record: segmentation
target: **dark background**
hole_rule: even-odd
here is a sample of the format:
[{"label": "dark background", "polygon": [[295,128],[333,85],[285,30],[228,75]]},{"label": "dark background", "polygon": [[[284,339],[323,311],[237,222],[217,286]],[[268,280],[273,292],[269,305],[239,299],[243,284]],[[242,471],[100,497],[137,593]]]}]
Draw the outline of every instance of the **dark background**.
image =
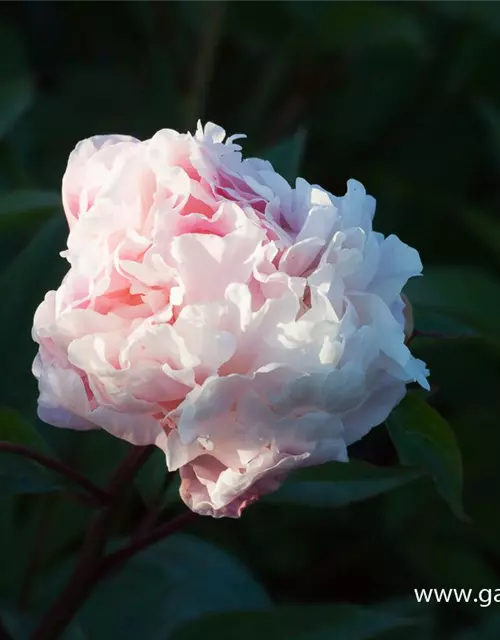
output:
[{"label": "dark background", "polygon": [[[303,155],[300,174],[341,196],[350,177],[360,180],[377,199],[376,229],[397,235],[420,251],[429,284],[415,291],[415,307],[441,307],[482,334],[481,338],[414,341],[415,353],[429,362],[434,405],[451,422],[464,459],[464,505],[470,521],[458,521],[427,480],[416,482],[374,499],[337,510],[256,505],[239,522],[205,520],[195,531],[238,555],[277,602],[305,604],[339,602],[372,604],[395,611],[411,611],[422,627],[386,637],[483,640],[500,638],[500,601],[488,607],[471,604],[415,605],[414,587],[500,588],[500,375],[498,342],[500,334],[500,180],[500,4],[496,2],[2,2],[0,6],[0,267],[4,270],[0,278],[0,403],[33,419],[37,390],[29,369],[35,350],[29,335],[33,312],[46,290],[57,286],[65,267],[57,255],[64,246],[66,232],[58,204],[60,185],[68,155],[78,140],[99,133],[123,133],[146,139],[161,127],[193,131],[198,118],[222,125],[228,133],[248,133],[243,150],[253,156],[291,137]],[[13,530],[0,531],[2,566],[15,565],[0,576],[0,591],[8,600],[23,581],[16,571],[37,536],[31,511],[41,510],[40,527],[49,550],[40,562],[39,576],[80,545],[86,512],[75,505],[25,497]],[[59,454],[97,479],[105,477],[126,446],[99,434],[66,434],[38,425]],[[394,462],[394,451],[381,427],[355,449],[354,454],[382,465]]]}]

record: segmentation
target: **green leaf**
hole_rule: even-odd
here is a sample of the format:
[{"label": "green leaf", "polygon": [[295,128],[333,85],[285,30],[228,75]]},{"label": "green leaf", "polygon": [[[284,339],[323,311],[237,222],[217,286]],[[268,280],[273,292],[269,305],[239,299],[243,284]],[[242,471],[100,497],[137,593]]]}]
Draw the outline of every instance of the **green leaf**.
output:
[{"label": "green leaf", "polygon": [[[469,588],[477,593],[486,585],[493,590],[500,586],[498,575],[495,570],[483,556],[482,550],[465,539],[458,537],[436,535],[437,531],[421,530],[406,531],[400,546],[403,562],[412,569],[416,579],[415,584],[426,584],[441,588],[453,588],[458,585]],[[429,511],[425,512],[430,515]]]},{"label": "green leaf", "polygon": [[[361,51],[352,56],[349,65],[349,72],[342,82],[342,92],[325,93],[318,105],[318,117],[327,123],[319,133],[311,127],[311,145],[313,149],[317,145],[318,153],[321,157],[321,148],[325,145],[335,149],[336,159],[332,157],[333,167],[338,166],[340,173],[347,178],[342,167],[348,158],[370,156],[387,138],[392,128],[388,124],[400,118],[402,113],[407,113],[416,100],[418,85],[416,80],[422,73],[422,65],[420,60],[407,51],[402,51],[395,55],[393,49],[374,48]],[[391,172],[388,187],[377,178],[371,179],[367,168],[363,173],[368,184],[377,184],[377,193],[383,194],[401,189],[402,175]],[[378,163],[369,163],[371,172],[381,172],[382,166]],[[380,215],[388,215],[385,206],[377,212],[377,229],[380,224]],[[324,161],[320,156],[316,161],[320,164]],[[405,198],[408,199],[408,190],[405,190]],[[367,100],[370,104],[370,109],[366,108]],[[314,151],[311,156],[316,157]]]},{"label": "green leaf", "polygon": [[[481,243],[481,245],[490,251],[493,258],[499,262],[500,244],[500,224],[494,215],[482,210],[477,207],[468,207],[460,211],[460,218],[465,228],[473,234]],[[500,158],[500,136],[496,148]]]},{"label": "green leaf", "polygon": [[464,323],[437,312],[432,309],[413,307],[414,326],[417,331],[427,335],[428,337],[445,338],[471,338],[478,335],[471,327]]},{"label": "green leaf", "polygon": [[350,605],[317,605],[313,606],[281,606],[267,612],[256,611],[249,613],[229,613],[207,616],[187,625],[173,636],[172,640],[201,640],[205,638],[217,638],[221,640],[253,640],[257,637],[261,640],[278,638],[282,640],[373,640],[392,630],[406,628],[412,625],[412,621],[406,618],[397,616],[387,611],[379,611],[373,608]]},{"label": "green leaf", "polygon": [[294,184],[296,179],[299,175],[301,163],[304,152],[306,140],[306,133],[305,129],[299,129],[293,136],[264,151],[259,155],[270,162],[275,170],[285,178],[289,183]]},{"label": "green leaf", "polygon": [[145,464],[140,469],[135,478],[134,483],[139,492],[144,502],[147,506],[151,506],[157,504],[158,500],[162,498],[162,490],[169,475],[166,465],[165,455],[161,450],[156,449]]},{"label": "green leaf", "polygon": [[419,477],[420,472],[403,468],[386,468],[378,467],[359,461],[352,461],[348,463],[334,462],[298,471],[289,478],[278,491],[265,497],[265,501],[275,503],[329,508],[342,507],[352,503],[362,501],[392,490]]},{"label": "green leaf", "polygon": [[400,46],[425,54],[428,49],[428,39],[424,29],[414,12],[399,7],[395,8],[386,6],[382,3],[365,3],[358,5],[351,3],[324,3],[320,6],[302,1],[291,0],[285,4],[295,15],[302,27],[309,29],[308,39],[315,48],[329,52],[341,49],[374,49],[390,46]]},{"label": "green leaf", "polygon": [[496,3],[492,2],[472,2],[451,1],[432,4],[433,9],[454,20],[460,20],[466,22],[469,30],[475,25],[487,31],[491,31],[495,35],[500,33],[500,12]]},{"label": "green leaf", "polygon": [[500,324],[498,320],[500,313],[500,283],[488,273],[479,269],[467,267],[432,267],[426,268],[423,278],[412,278],[405,288],[405,292],[414,307],[416,314],[420,312],[435,312],[464,323],[479,334],[496,342],[500,341]]},{"label": "green leaf", "polygon": [[[0,451],[0,492],[15,494],[33,494],[55,491],[61,488],[61,481],[37,463],[20,455]],[[47,444],[38,432],[12,410],[0,410],[0,441],[4,441],[23,445],[49,456],[53,455]]]},{"label": "green leaf", "polygon": [[15,500],[12,496],[2,495],[0,497],[0,565],[2,569],[0,573],[0,596],[10,596],[12,592],[12,585],[14,582],[18,564],[16,556],[16,543],[19,539],[18,531],[16,530],[14,517],[15,515]]},{"label": "green leaf", "polygon": [[[34,165],[32,169],[41,184],[56,184],[60,182],[69,151],[73,149],[77,141],[87,137],[94,132],[124,131],[141,139],[147,138],[162,127],[174,125],[179,106],[169,89],[168,70],[165,66],[171,63],[169,54],[165,52],[163,58],[146,63],[146,58],[131,60],[125,59],[120,63],[112,66],[104,65],[73,64],[71,72],[62,74],[57,87],[54,91],[41,93],[33,108],[26,119],[26,134],[36,141],[36,148],[32,154]],[[160,29],[159,36],[161,46],[167,48]],[[57,122],[57,128],[48,127],[46,122]],[[107,105],[105,110],[97,102],[97,98]],[[160,66],[163,66],[163,76],[160,77]],[[149,48],[154,48],[152,41]],[[126,103],[127,109],[121,107]]]},{"label": "green leaf", "polygon": [[461,454],[454,434],[449,424],[431,407],[419,398],[413,395],[407,395],[391,414],[387,421],[389,433],[403,464],[419,468],[431,475],[441,496],[446,500],[456,515],[461,518],[465,518],[462,503],[462,486],[463,474]]},{"label": "green leaf", "polygon": [[173,473],[169,479],[163,498],[163,504],[164,508],[174,506],[178,506],[183,504],[180,496],[180,487],[181,481],[179,473]]},{"label": "green leaf", "polygon": [[134,483],[145,505],[149,507],[155,507],[161,510],[165,509],[171,506],[182,504],[179,493],[180,481],[179,474],[168,472],[166,465],[165,454],[160,450],[156,450],[145,464],[139,471],[135,478]]},{"label": "green leaf", "polygon": [[39,494],[61,490],[61,486],[57,478],[56,478],[35,463],[21,456],[2,453],[0,456],[0,493],[19,494]]},{"label": "green leaf", "polygon": [[0,193],[0,231],[4,231],[10,228],[32,223],[45,218],[59,208],[61,203],[61,198],[58,193],[50,191],[24,189],[26,190],[17,190]]},{"label": "green leaf", "polygon": [[[26,611],[7,607],[0,607],[0,618],[6,630],[13,640],[25,640],[32,635],[37,626],[38,616]],[[64,632],[60,636],[60,640],[89,640],[82,630],[75,622],[71,622]]]},{"label": "green leaf", "polygon": [[500,164],[500,113],[497,107],[486,99],[480,99],[475,104],[477,112],[483,122],[487,132],[491,147],[492,154],[497,164]]},{"label": "green leaf", "polygon": [[10,132],[19,119],[23,116],[32,103],[33,94],[32,83],[27,77],[22,77],[10,81],[0,86],[0,139]]},{"label": "green leaf", "polygon": [[133,557],[121,571],[100,584],[78,616],[81,626],[92,640],[108,640],[112,638],[126,638],[130,640],[153,640],[170,637],[171,632],[182,624],[208,613],[225,611],[266,610],[271,606],[264,590],[238,561],[223,551],[200,539],[187,535],[173,535]]},{"label": "green leaf", "polygon": [[[497,640],[500,636],[500,612],[494,611],[481,620],[477,626],[467,628],[460,632],[455,638],[455,640]],[[499,602],[497,594],[493,590],[492,597],[493,606]],[[486,590],[484,596],[485,603],[489,602]]]},{"label": "green leaf", "polygon": [[38,431],[19,415],[16,411],[8,409],[0,409],[0,441],[4,441],[23,445],[49,456],[53,454],[50,448]]},{"label": "green leaf", "polygon": [[40,422],[38,428],[57,452],[60,458],[68,463],[98,485],[106,485],[118,465],[123,461],[133,448],[129,443],[119,438],[114,437],[102,429],[87,431],[78,431],[67,429],[58,429]]},{"label": "green leaf", "polygon": [[15,28],[13,24],[3,19],[0,25],[0,77],[9,79],[18,77],[27,71],[27,62],[25,52],[25,44],[21,33]]},{"label": "green leaf", "polygon": [[31,332],[34,312],[43,299],[47,291],[58,287],[69,266],[58,254],[65,247],[67,235],[66,221],[62,215],[49,220],[40,230],[31,241],[0,276],[0,299],[8,302],[2,309],[0,316],[0,333],[8,338],[0,342],[0,362],[9,363],[9,367],[3,367],[0,376],[0,405],[12,407],[31,417],[35,414],[37,394],[37,384],[31,372],[32,363],[37,351],[37,345],[32,341]]}]

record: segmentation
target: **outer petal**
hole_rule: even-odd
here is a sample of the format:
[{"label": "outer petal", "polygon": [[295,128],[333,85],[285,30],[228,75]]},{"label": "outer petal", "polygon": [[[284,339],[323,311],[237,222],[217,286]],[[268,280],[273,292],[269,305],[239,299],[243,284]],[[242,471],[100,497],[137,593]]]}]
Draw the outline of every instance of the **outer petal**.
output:
[{"label": "outer petal", "polygon": [[225,467],[214,458],[210,456],[203,456],[195,460],[192,464],[182,467],[180,472],[181,480],[180,496],[189,508],[201,515],[209,515],[213,517],[240,517],[244,509],[256,501],[263,495],[275,491],[282,483],[291,469],[301,466],[309,454],[303,454],[298,456],[276,455],[269,451],[259,455],[242,473]]},{"label": "outer petal", "polygon": [[79,374],[71,368],[62,368],[55,364],[43,363],[42,357],[39,353],[33,365],[33,371],[39,382],[38,414],[40,419],[58,427],[65,427],[80,430],[86,430],[95,428],[94,424],[86,418],[90,410],[90,405],[83,380]]},{"label": "outer petal", "polygon": [[[69,157],[67,168],[63,178],[62,187],[62,196],[64,209],[70,228],[79,217],[80,213],[87,210],[92,201],[96,191],[102,186],[106,175],[115,159],[122,153],[124,144],[139,143],[134,137],[116,134],[95,136],[79,142]],[[101,153],[105,150],[109,150],[107,154]]]}]

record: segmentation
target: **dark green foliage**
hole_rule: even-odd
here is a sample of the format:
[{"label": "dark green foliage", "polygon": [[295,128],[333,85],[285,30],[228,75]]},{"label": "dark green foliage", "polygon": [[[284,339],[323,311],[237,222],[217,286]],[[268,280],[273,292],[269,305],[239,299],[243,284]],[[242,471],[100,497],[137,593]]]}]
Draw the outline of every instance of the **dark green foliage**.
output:
[{"label": "dark green foliage", "polygon": [[[266,157],[291,183],[298,174],[341,195],[349,178],[358,178],[377,199],[376,230],[396,234],[421,252],[425,276],[410,283],[406,292],[414,304],[416,329],[435,337],[415,337],[411,348],[431,369],[431,394],[411,393],[387,421],[352,449],[353,465],[331,464],[294,474],[280,490],[249,509],[239,521],[200,519],[186,535],[174,536],[141,553],[120,573],[103,582],[62,639],[180,640],[254,638],[365,640],[496,640],[500,635],[498,604],[417,604],[413,588],[500,589],[500,179],[500,84],[498,80],[500,4],[496,2],[225,2],[73,2],[1,3],[0,21],[0,440],[14,441],[57,456],[103,487],[130,446],[101,432],[79,433],[50,428],[35,419],[37,387],[30,368],[37,349],[30,335],[33,313],[47,290],[57,287],[68,266],[58,253],[65,248],[67,228],[58,196],[68,154],[79,139],[98,133],[124,133],[147,138],[160,128],[195,129],[194,112],[225,127],[228,133],[248,133],[244,153]],[[0,457],[0,638],[4,627],[14,640],[26,640],[44,609],[54,598],[82,542],[90,508],[70,500],[61,479],[32,462],[2,453]],[[163,456],[159,451],[148,461],[125,496],[114,532],[120,541],[133,533],[149,508],[158,508],[161,522],[178,510],[177,480],[166,475]],[[219,36],[212,66],[198,87],[199,51],[209,26]]]}]

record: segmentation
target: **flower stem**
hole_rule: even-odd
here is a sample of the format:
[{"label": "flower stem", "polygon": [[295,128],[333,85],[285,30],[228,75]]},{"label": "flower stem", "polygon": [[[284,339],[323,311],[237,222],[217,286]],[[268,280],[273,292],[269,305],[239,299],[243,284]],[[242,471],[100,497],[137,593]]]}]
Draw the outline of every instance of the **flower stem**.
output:
[{"label": "flower stem", "polygon": [[111,499],[111,495],[98,487],[82,474],[64,463],[58,460],[46,456],[25,446],[9,442],[0,442],[0,452],[23,456],[34,461],[48,469],[64,476],[81,487],[85,491],[102,505],[110,504]]},{"label": "flower stem", "polygon": [[104,558],[99,571],[99,577],[101,578],[120,567],[128,560],[136,554],[150,546],[175,533],[194,521],[198,516],[193,512],[189,511],[185,511],[174,518],[144,534],[137,536],[122,548],[110,554]]},{"label": "flower stem", "polygon": [[49,493],[48,495],[39,497],[39,511],[33,529],[34,529],[26,566],[18,598],[18,604],[20,609],[28,609],[31,592],[39,570],[46,546],[48,537],[47,532],[56,502],[58,496]]},{"label": "flower stem", "polygon": [[153,451],[153,447],[135,447],[118,468],[109,482],[107,491],[112,497],[111,504],[97,512],[89,525],[83,547],[75,569],[71,578],[59,597],[51,607],[32,637],[32,640],[55,640],[59,637],[84,601],[88,598],[94,586],[100,578],[101,572],[101,563],[112,527],[114,515],[122,500],[123,494],[139,469],[146,461]]}]

